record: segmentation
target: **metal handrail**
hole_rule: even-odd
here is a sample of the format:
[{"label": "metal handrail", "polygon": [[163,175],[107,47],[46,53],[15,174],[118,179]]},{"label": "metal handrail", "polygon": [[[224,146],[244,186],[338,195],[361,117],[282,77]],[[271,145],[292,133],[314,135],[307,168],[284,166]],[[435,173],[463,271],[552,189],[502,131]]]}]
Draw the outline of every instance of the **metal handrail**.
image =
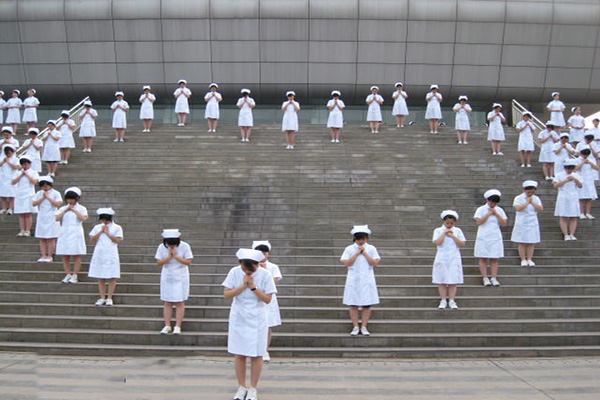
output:
[{"label": "metal handrail", "polygon": [[[81,125],[81,119],[79,115],[80,111],[84,108],[83,103],[88,100],[89,100],[89,96],[86,97],[69,110],[70,117],[75,123],[76,128],[73,131],[74,134]],[[42,130],[38,136],[39,139],[42,139],[46,137],[49,131],[47,127]],[[16,153],[18,157],[23,154],[24,150],[21,148],[19,148]]]}]

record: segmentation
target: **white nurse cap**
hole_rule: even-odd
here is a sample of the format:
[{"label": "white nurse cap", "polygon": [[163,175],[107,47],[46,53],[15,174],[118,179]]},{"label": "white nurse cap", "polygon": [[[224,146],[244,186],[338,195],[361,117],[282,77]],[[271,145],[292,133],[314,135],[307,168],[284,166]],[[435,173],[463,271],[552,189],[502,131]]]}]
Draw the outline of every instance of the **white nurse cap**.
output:
[{"label": "white nurse cap", "polygon": [[83,105],[86,106],[91,106],[93,105],[91,100],[87,100],[85,101],[84,101]]},{"label": "white nurse cap", "polygon": [[448,216],[453,216],[457,221],[459,218],[459,216],[457,212],[453,210],[443,210],[440,215],[441,219],[443,219]]},{"label": "white nurse cap", "polygon": [[0,90],[0,96],[3,96],[5,94],[4,91]]},{"label": "white nurse cap", "polygon": [[403,83],[401,82],[396,82],[394,86],[396,87],[401,86],[403,86]]},{"label": "white nurse cap", "polygon": [[532,118],[532,113],[528,111],[525,112],[524,113],[523,111],[522,116],[527,116],[531,118]]},{"label": "white nurse cap", "polygon": [[499,190],[495,189],[491,189],[487,191],[483,195],[485,199],[487,199],[492,196],[496,195],[500,197],[501,197],[501,193]]},{"label": "white nurse cap", "polygon": [[33,88],[29,89],[29,91],[30,91],[35,95],[37,93],[35,89]]},{"label": "white nurse cap", "polygon": [[9,144],[5,144],[2,148],[3,150],[7,148],[12,150],[13,152],[16,151],[15,147],[13,145]]},{"label": "white nurse cap", "polygon": [[357,233],[362,233],[371,234],[371,230],[369,229],[368,225],[354,225],[352,231],[351,229],[351,234],[353,235]]},{"label": "white nurse cap", "polygon": [[13,89],[13,93],[18,93],[16,94],[20,95],[20,90],[16,89]]},{"label": "white nurse cap", "polygon": [[379,87],[374,85],[373,87],[372,85],[370,89],[371,91],[375,89],[378,90],[379,90]]},{"label": "white nurse cap", "polygon": [[577,109],[581,109],[580,108],[579,106],[575,106],[571,108],[571,112],[572,112],[574,113]]},{"label": "white nurse cap", "polygon": [[55,120],[49,120],[45,123],[48,125],[49,124],[57,125],[56,124]]},{"label": "white nurse cap", "polygon": [[149,85],[144,85],[143,88],[143,90],[151,90],[151,86]]},{"label": "white nurse cap", "polygon": [[553,92],[551,96],[553,97],[560,94],[560,92]]},{"label": "white nurse cap", "polygon": [[522,183],[523,188],[532,187],[537,188],[538,186],[538,182],[533,180],[527,180]]},{"label": "white nurse cap", "polygon": [[99,208],[95,211],[99,215],[107,214],[105,215],[115,215],[115,211],[110,207],[105,207],[101,208]]},{"label": "white nurse cap", "polygon": [[115,97],[119,96],[123,96],[124,98],[124,93],[122,91],[119,91],[115,92]]},{"label": "white nurse cap", "polygon": [[36,133],[34,134],[39,135],[39,133],[40,133],[38,128],[33,127],[28,130],[28,133]]},{"label": "white nurse cap", "polygon": [[24,154],[26,155],[22,155],[19,159],[20,164],[23,161],[28,161],[30,164],[32,161],[32,159],[30,155]]},{"label": "white nurse cap", "polygon": [[243,94],[250,94],[251,92],[251,90],[246,88],[242,88],[240,92]]},{"label": "white nurse cap", "polygon": [[8,126],[3,126],[2,128],[2,132],[7,132],[13,134],[13,130],[12,127]]},{"label": "white nurse cap", "polygon": [[573,159],[569,159],[565,161],[563,165],[566,167],[568,166],[573,167],[577,166],[577,160]]},{"label": "white nurse cap", "polygon": [[502,105],[499,103],[494,103],[492,107],[493,108],[499,107],[502,108]]},{"label": "white nurse cap", "polygon": [[67,110],[62,110],[60,115],[63,116],[67,115],[65,116],[69,117],[70,116],[70,112]]},{"label": "white nurse cap", "polygon": [[433,84],[431,85],[430,86],[430,90],[435,89],[439,89],[439,88],[437,84]]},{"label": "white nurse cap", "polygon": [[187,85],[187,81],[184,79],[180,79],[179,81],[178,79],[178,84],[181,84],[182,83]]},{"label": "white nurse cap", "polygon": [[216,83],[211,83],[210,85],[209,83],[209,88],[216,87],[214,88],[218,88],[218,84]]},{"label": "white nurse cap", "polygon": [[570,137],[569,133],[564,132],[560,134],[559,138],[563,138],[564,137],[568,138]]},{"label": "white nurse cap", "polygon": [[262,245],[266,246],[269,250],[270,252],[271,248],[271,245],[269,241],[268,240],[264,240],[262,241],[253,241],[252,244],[252,249],[257,249],[255,248],[261,245]]},{"label": "white nurse cap", "polygon": [[297,94],[293,91],[287,91],[286,93],[286,97],[290,96],[291,95],[295,96]]},{"label": "white nurse cap", "polygon": [[337,95],[338,97],[341,96],[341,92],[337,90],[335,90],[331,92],[332,97],[333,96]]},{"label": "white nurse cap", "polygon": [[181,234],[179,230],[180,229],[163,229],[161,236],[166,239],[171,238],[180,238]]},{"label": "white nurse cap", "polygon": [[463,100],[468,101],[468,97],[465,95],[460,95],[458,98],[459,101]]},{"label": "white nurse cap", "polygon": [[236,257],[240,260],[251,260],[257,262],[257,263],[263,261],[265,258],[264,254],[260,251],[259,250],[240,248],[236,253]]},{"label": "white nurse cap", "polygon": [[65,190],[64,192],[65,196],[68,192],[72,192],[74,193],[78,196],[81,196],[82,192],[80,188],[76,187],[70,187],[66,189]]},{"label": "white nurse cap", "polygon": [[38,182],[40,185],[44,182],[52,184],[54,182],[52,177],[48,175],[44,175],[46,176],[40,176]]}]

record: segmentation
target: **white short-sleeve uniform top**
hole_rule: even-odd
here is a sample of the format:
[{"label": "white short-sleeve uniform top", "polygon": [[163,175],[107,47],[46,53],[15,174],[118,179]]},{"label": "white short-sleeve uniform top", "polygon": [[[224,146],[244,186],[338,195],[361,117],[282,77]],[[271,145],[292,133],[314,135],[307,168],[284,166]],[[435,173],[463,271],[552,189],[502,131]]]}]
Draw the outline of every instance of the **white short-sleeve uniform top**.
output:
[{"label": "white short-sleeve uniform top", "polygon": [[[18,170],[11,168],[5,161],[0,168],[0,197],[15,197],[16,186],[12,184],[12,179],[14,179],[18,173]],[[8,159],[11,164],[15,165],[19,165],[19,161],[15,154],[14,154]],[[3,161],[6,159],[6,155],[2,154],[1,156]]]},{"label": "white short-sleeve uniform top", "polygon": [[554,158],[553,147],[555,143],[558,139],[558,135],[553,131],[549,131],[546,129],[541,131],[538,135],[538,139],[542,140],[549,136],[553,137],[545,142],[540,144],[540,149],[539,162],[550,163],[554,163]]},{"label": "white short-sleeve uniform top", "polygon": [[461,108],[461,103],[456,103],[453,108],[453,111],[455,111],[455,129],[457,130],[466,131],[470,130],[470,126],[469,113],[472,109],[469,104],[465,104],[464,108]]},{"label": "white short-sleeve uniform top", "polygon": [[[369,306],[379,304],[379,298],[374,271],[374,267],[369,264],[365,256],[360,253],[352,265],[347,268],[347,275],[343,297],[343,304],[351,306]],[[355,243],[346,247],[340,259],[343,262],[351,258],[356,252],[359,246]],[[375,260],[380,260],[380,257],[375,247],[365,242],[364,248],[368,255]]]},{"label": "white short-sleeve uniform top", "polygon": [[425,119],[442,119],[441,106],[442,96],[439,92],[435,94],[433,92],[429,92],[426,96],[427,106],[425,115]]},{"label": "white short-sleeve uniform top", "polygon": [[88,114],[85,109],[80,112],[81,122],[79,133],[79,137],[96,137],[96,130],[95,121],[92,116],[98,117],[98,114],[96,110],[91,107]]},{"label": "white short-sleeve uniform top", "polygon": [[9,124],[19,124],[21,121],[20,114],[20,110],[17,106],[22,106],[23,104],[22,100],[17,97],[11,97],[6,103],[6,107],[16,107],[14,108],[9,108],[7,112],[6,123]]},{"label": "white short-sleeve uniform top", "polygon": [[[281,319],[279,307],[277,299],[276,293],[273,293],[271,301],[267,306],[268,327],[273,327],[281,325]],[[282,279],[282,275],[279,268],[277,264],[267,261],[266,268],[272,276],[273,280],[278,282]]]},{"label": "white short-sleeve uniform top", "polygon": [[[239,295],[233,297],[229,317],[228,340],[228,353],[250,357],[259,357],[265,355],[267,350],[268,328],[268,315],[267,304],[260,300],[250,288],[246,287]],[[268,270],[259,267],[252,274],[255,286],[265,294],[276,294],[276,288],[272,277]],[[245,273],[241,266],[232,267],[222,285],[226,288],[234,289],[242,285]]]},{"label": "white short-sleeve uniform top", "polygon": [[559,100],[552,100],[547,106],[547,108],[550,112],[550,120],[554,125],[558,127],[562,127],[566,125],[565,122],[563,113],[565,106],[563,102]]},{"label": "white short-sleeve uniform top", "polygon": [[60,131],[56,129],[49,131],[47,139],[45,141],[42,153],[42,161],[53,162],[57,162],[61,160],[60,148],[59,145],[62,135]]},{"label": "white short-sleeve uniform top", "polygon": [[[511,241],[517,243],[523,243],[532,244],[540,242],[540,229],[536,210],[532,204],[528,204],[526,208],[520,211],[516,211],[514,226],[511,235]],[[513,206],[523,205],[527,200],[527,195],[523,193],[514,198]],[[542,205],[540,198],[534,194],[532,197],[532,202],[536,204]]]},{"label": "white short-sleeve uniform top", "polygon": [[61,132],[61,136],[58,144],[60,148],[75,148],[75,144],[72,130],[70,126],[76,125],[72,119],[68,118],[67,120],[61,119],[57,124],[57,129]]},{"label": "white short-sleeve uniform top", "polygon": [[[569,125],[571,125],[570,131],[570,135],[569,142],[582,142],[584,139],[584,134],[585,118],[580,115],[572,115],[567,121]],[[582,128],[578,129],[572,126],[582,126]]]},{"label": "white short-sleeve uniform top", "polygon": [[[111,104],[111,110],[113,110],[112,128],[119,129],[127,129],[127,114],[125,110],[130,110],[129,109],[129,105],[126,101],[122,99],[123,100],[117,100]],[[117,108],[117,105],[125,109]]]},{"label": "white short-sleeve uniform top", "polygon": [[[38,213],[36,221],[35,236],[36,238],[45,239],[57,238],[60,230],[60,222],[56,221],[55,216],[57,209],[48,199],[44,199],[38,206]],[[48,194],[52,200],[62,202],[62,198],[60,192],[52,188],[48,190]],[[43,190],[39,190],[34,196],[32,200],[37,201],[43,197]]]},{"label": "white short-sleeve uniform top", "polygon": [[282,108],[286,107],[284,111],[282,123],[282,131],[298,131],[298,117],[294,105],[299,109],[300,107],[299,103],[293,100],[293,104],[289,104],[287,100],[282,104]]},{"label": "white short-sleeve uniform top", "polygon": [[367,117],[367,121],[371,122],[378,122],[383,121],[381,110],[381,104],[384,100],[382,96],[378,94],[374,95],[370,93],[366,98],[366,102],[373,100],[368,106]]},{"label": "white short-sleeve uniform top", "polygon": [[253,117],[251,105],[253,107],[255,106],[255,102],[253,98],[249,97],[246,98],[246,102],[244,104],[244,97],[240,97],[235,105],[242,108],[239,108],[238,122],[238,126],[245,127],[253,127]]},{"label": "white short-sleeve uniform top", "polygon": [[343,110],[345,107],[345,103],[341,99],[337,99],[337,105],[335,99],[330,99],[326,105],[328,108],[333,107],[329,113],[327,124],[327,128],[343,128]]},{"label": "white short-sleeve uniform top", "polygon": [[[35,106],[39,106],[40,102],[36,97],[32,96],[26,98],[23,102],[24,109],[22,119],[23,122],[37,122],[37,109]],[[34,107],[25,107],[27,106],[32,106]]]},{"label": "white short-sleeve uniform top", "polygon": [[155,94],[149,93],[147,97],[145,93],[144,93],[140,96],[139,101],[141,104],[140,108],[139,119],[153,119],[154,117],[153,101],[151,100],[156,100]]},{"label": "white short-sleeve uniform top", "polygon": [[[584,142],[579,142],[575,148],[576,154],[579,154],[583,146],[588,146],[592,149],[598,153],[600,150],[600,142],[593,140],[589,145]],[[599,171],[595,170],[592,171],[595,180],[599,179],[600,175]],[[597,165],[598,161],[594,156],[592,152],[588,157],[589,159],[593,161],[594,161]]]},{"label": "white short-sleeve uniform top", "polygon": [[574,151],[574,150],[570,143],[566,143],[565,148],[562,148],[558,154],[555,153],[562,145],[561,141],[554,143],[552,150],[554,157],[554,168],[555,174],[563,171],[564,167],[564,162],[571,157],[569,151]]},{"label": "white short-sleeve uniform top", "polygon": [[[445,236],[444,240],[441,245],[438,245],[436,255],[433,266],[432,277],[432,283],[437,284],[464,284],[462,261],[459,247],[451,237]],[[432,241],[435,242],[447,229],[444,225],[434,230]],[[461,229],[455,226],[452,230],[455,236],[462,241],[467,241]]]},{"label": "white short-sleeve uniform top", "polygon": [[[56,255],[86,255],[86,248],[84,232],[82,222],[73,211],[68,211],[63,216],[61,220],[61,226],[56,245]],[[78,203],[74,207],[78,212],[85,216],[88,215],[87,209]],[[69,206],[67,205],[60,208],[56,211],[57,215]]]},{"label": "white short-sleeve uniform top", "polygon": [[[120,263],[118,249],[118,244],[114,242],[103,232],[98,238],[91,258],[88,275],[90,278],[107,279],[120,278]],[[109,235],[123,239],[123,229],[117,224],[112,222],[108,224]],[[100,232],[106,224],[100,223],[95,226],[89,233],[90,237],[94,236]]]},{"label": "white short-sleeve uniform top", "polygon": [[[477,234],[474,249],[474,256],[480,258],[490,258],[494,259],[504,257],[504,249],[502,235],[498,218],[492,213],[486,221],[486,222],[478,226]],[[486,204],[477,209],[474,215],[474,219],[482,218],[489,211],[489,206]],[[508,219],[504,211],[501,207],[497,206],[495,208],[503,219]]]},{"label": "white short-sleeve uniform top", "polygon": [[[38,151],[33,145],[29,146],[26,151],[25,154],[29,155],[32,159],[31,168],[37,172],[41,172],[41,153],[43,149],[43,142],[36,137],[33,141],[34,145],[42,148]],[[23,143],[23,147],[27,145],[32,142],[32,139],[28,139]]]},{"label": "white short-sleeve uniform top", "polygon": [[4,99],[0,97],[0,123],[1,125],[4,119],[4,109],[5,109],[7,104],[5,100]]},{"label": "white short-sleeve uniform top", "polygon": [[[490,141],[492,140],[503,141],[505,140],[505,136],[503,124],[502,119],[504,116],[501,112],[497,114],[493,110],[487,114],[487,118],[489,123],[488,130],[488,136],[487,140]],[[489,119],[495,117],[491,121]]]},{"label": "white short-sleeve uniform top", "polygon": [[11,144],[15,149],[18,149],[19,147],[19,141],[13,137],[12,137],[7,140],[9,141],[2,140],[2,143],[0,156],[3,157],[5,156],[4,151],[4,149],[7,144]]},{"label": "white short-sleeve uniform top", "polygon": [[205,112],[205,119],[218,119],[220,115],[219,102],[222,98],[221,94],[217,92],[207,92],[203,99],[207,102]]},{"label": "white short-sleeve uniform top", "polygon": [[396,90],[392,95],[394,102],[392,113],[394,115],[403,115],[405,116],[410,114],[407,107],[406,99],[408,96],[404,90],[400,91]]},{"label": "white short-sleeve uniform top", "polygon": [[600,128],[593,127],[591,128],[586,130],[585,133],[588,134],[593,134],[595,138],[595,140],[600,140]]},{"label": "white short-sleeve uniform top", "polygon": [[[179,263],[176,259],[172,258],[162,266],[160,282],[160,297],[163,302],[183,302],[188,299],[190,290],[189,269],[187,265]],[[176,253],[178,257],[185,259],[192,259],[193,255],[190,247],[188,243],[182,241],[176,248]],[[162,243],[158,247],[155,256],[157,260],[163,259],[167,257],[170,249]]]},{"label": "white short-sleeve uniform top", "polygon": [[[586,163],[576,172],[581,176],[582,180],[583,187],[578,189],[579,199],[589,199],[596,200],[598,197],[595,183],[596,177],[596,171],[591,165]],[[581,163],[585,160],[581,156],[577,158],[577,163]],[[589,155],[588,158],[593,165],[596,165],[596,163]]]},{"label": "white short-sleeve uniform top", "polygon": [[[579,189],[574,181],[572,180],[558,188],[557,199],[556,199],[554,216],[559,217],[580,217]],[[557,183],[566,179],[569,174],[563,170],[560,172],[555,172],[555,177],[552,183]],[[572,172],[571,175],[580,182],[583,182],[581,177],[577,172]]]},{"label": "white short-sleeve uniform top", "polygon": [[174,92],[174,96],[176,96],[175,113],[184,113],[189,114],[190,112],[188,98],[192,94],[191,90],[186,87],[182,88],[177,88]]},{"label": "white short-sleeve uniform top", "polygon": [[[32,205],[33,197],[35,193],[35,186],[25,175],[17,182],[16,187],[14,205],[14,214],[38,213],[38,208]],[[26,173],[33,179],[39,179],[39,173],[31,168]],[[20,172],[16,175],[20,174]]]},{"label": "white short-sleeve uniform top", "polygon": [[534,151],[535,147],[533,136],[534,131],[534,127],[533,122],[521,120],[516,126],[517,129],[526,128],[519,132],[518,151]]}]

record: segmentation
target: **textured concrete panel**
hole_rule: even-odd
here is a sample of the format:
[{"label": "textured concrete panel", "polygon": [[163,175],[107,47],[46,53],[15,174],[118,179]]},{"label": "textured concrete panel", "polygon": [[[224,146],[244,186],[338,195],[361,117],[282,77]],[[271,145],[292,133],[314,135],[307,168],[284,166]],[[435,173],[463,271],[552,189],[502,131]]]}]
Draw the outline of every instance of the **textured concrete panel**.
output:
[{"label": "textured concrete panel", "polygon": [[104,0],[79,0],[75,1],[66,1],[64,8],[66,18],[72,21],[75,20],[108,20],[112,18],[112,2]]},{"label": "textured concrete panel", "polygon": [[215,19],[211,21],[211,34],[212,40],[258,40],[259,36],[259,19]]},{"label": "textured concrete panel", "polygon": [[467,86],[480,86],[495,87],[499,79],[499,66],[484,66],[462,65],[455,65],[453,71],[452,85]]},{"label": "textured concrete panel", "polygon": [[185,18],[201,19],[209,17],[209,6],[210,0],[196,0],[192,1],[188,0],[162,0],[162,18],[166,18],[187,19]]},{"label": "textured concrete panel", "polygon": [[549,56],[548,65],[554,67],[577,67],[581,68],[592,67],[594,62],[594,48],[572,47],[551,47]]},{"label": "textured concrete panel", "polygon": [[[213,81],[212,66],[210,63],[174,63],[164,64],[165,74],[165,81],[168,87],[169,82],[173,82],[173,92],[177,87],[176,82],[180,79],[186,79],[190,85],[193,84],[212,82]],[[192,90],[195,94],[197,98],[200,93],[195,93],[195,91],[192,87]]]},{"label": "textured concrete panel", "polygon": [[12,21],[14,22],[0,22],[0,32],[2,32],[2,43],[20,43],[19,28],[19,23]]},{"label": "textured concrete panel", "polygon": [[112,1],[113,7],[112,11],[113,13],[113,18],[118,19],[159,19],[161,16],[161,0],[145,0],[141,3],[138,1]]},{"label": "textured concrete panel", "polygon": [[211,46],[212,52],[212,57],[213,61],[218,62],[230,61],[235,62],[259,62],[259,41],[213,41]]},{"label": "textured concrete panel", "polygon": [[[404,79],[405,82],[412,82],[404,72],[405,66],[402,64],[374,64],[360,63],[357,67],[357,83],[360,84],[381,86],[401,80],[403,76],[407,76]],[[365,98],[369,93],[368,92],[364,94]],[[406,66],[407,71],[410,66]],[[387,102],[391,101],[388,97]]]},{"label": "textured concrete panel", "polygon": [[443,94],[444,88],[441,86],[446,86],[451,84],[452,66],[440,65],[406,65],[406,72],[404,82],[408,82],[412,85],[423,85],[428,87],[433,83],[440,85],[440,90]]},{"label": "textured concrete panel", "polygon": [[542,45],[547,45],[550,43],[551,25],[525,24],[506,23],[504,44]]},{"label": "textured concrete panel", "polygon": [[115,40],[120,41],[158,41],[162,40],[161,35],[161,21],[157,19],[152,20],[114,20],[114,28]]},{"label": "textured concrete panel", "polygon": [[600,68],[596,68],[592,70],[591,75],[590,87],[595,88],[596,88],[600,87]]},{"label": "textured concrete panel", "polygon": [[492,44],[501,44],[503,40],[504,23],[496,23],[464,22],[458,22],[456,29],[456,43],[479,43],[483,44],[487,43]]},{"label": "textured concrete panel", "polygon": [[596,1],[591,1],[584,4],[570,4],[566,2],[561,3],[557,1],[554,5],[554,24],[582,24],[596,26],[600,17],[600,4]]},{"label": "textured concrete panel", "polygon": [[310,42],[309,47],[309,62],[338,62],[343,63],[347,62],[352,63],[356,62],[357,52],[357,42]]},{"label": "textured concrete panel", "polygon": [[409,15],[412,20],[454,21],[456,18],[456,1],[438,0],[429,0],[425,1],[409,1]]},{"label": "textured concrete panel", "polygon": [[452,64],[454,59],[454,44],[438,43],[408,43],[406,52],[407,54],[406,60],[407,64]]},{"label": "textured concrete panel", "polygon": [[502,45],[482,44],[455,44],[455,50],[454,63],[465,65],[498,65],[500,62],[500,58],[502,49]]},{"label": "textured concrete panel", "polygon": [[69,64],[64,64],[25,64],[25,69],[29,86],[34,86],[40,84],[51,82],[54,84],[71,84],[71,76]]},{"label": "textured concrete panel", "polygon": [[22,46],[24,62],[27,63],[69,64],[69,60],[67,44],[65,43],[24,43]]},{"label": "textured concrete panel", "polygon": [[41,21],[64,20],[64,0],[18,0],[18,16],[21,21]]},{"label": "textured concrete panel", "polygon": [[260,18],[283,18],[281,19],[290,18],[294,19],[297,18],[309,18],[309,0],[296,0],[292,1],[270,0],[260,0]]},{"label": "textured concrete panel", "polygon": [[216,82],[227,82],[227,84],[245,85],[251,83],[256,83],[260,82],[260,68],[259,63],[255,62],[236,63],[232,62],[226,63],[215,63],[213,65],[213,80]]},{"label": "textured concrete panel", "polygon": [[377,20],[394,19],[402,19],[406,20],[408,17],[408,0],[359,0],[359,17],[363,19],[373,19]]},{"label": "textured concrete panel", "polygon": [[210,24],[208,19],[172,19],[174,20],[162,19],[162,30],[163,40],[168,41],[185,41],[206,40],[210,40]]},{"label": "textured concrete panel", "polygon": [[163,62],[162,51],[162,43],[157,41],[158,42],[116,42],[115,45],[117,62],[122,63]]},{"label": "textured concrete panel", "polygon": [[308,40],[309,32],[309,21],[305,19],[276,19],[272,20],[260,20],[260,40],[285,40],[289,41],[296,40]]},{"label": "textured concrete panel", "polygon": [[544,2],[518,1],[508,1],[506,4],[506,21],[508,22],[530,24],[528,23],[551,24],[553,19],[553,1]]},{"label": "textured concrete panel", "polygon": [[359,20],[359,35],[358,40],[361,41],[405,41],[407,33],[407,22],[399,20],[381,20],[377,21],[373,20]]},{"label": "textured concrete panel", "polygon": [[72,63],[93,63],[97,62],[102,63],[106,62],[113,63],[116,61],[115,56],[114,42],[99,42],[92,45],[89,43],[69,43],[69,55]]},{"label": "textured concrete panel", "polygon": [[328,19],[312,19],[310,22],[310,40],[315,41],[350,41],[355,42],[358,34],[358,20]]},{"label": "textured concrete panel", "polygon": [[384,42],[358,42],[358,62],[362,63],[367,62],[400,63],[404,63],[406,58],[406,46],[404,42],[399,42],[395,43],[391,42],[386,43]]},{"label": "textured concrete panel", "polygon": [[21,51],[21,45],[14,43],[0,43],[0,64],[19,64],[23,62],[23,59]]},{"label": "textured concrete panel", "polygon": [[16,21],[18,18],[18,13],[17,0],[8,0],[0,2],[0,21]]},{"label": "textured concrete panel", "polygon": [[[71,69],[73,84],[82,84],[82,85],[98,83],[99,84],[115,85],[117,82],[117,75],[116,64],[107,63],[103,64],[95,63],[89,64],[72,64]],[[109,88],[108,91],[112,91],[112,88]]]},{"label": "textured concrete panel", "polygon": [[[342,7],[339,0],[320,0],[318,1],[310,1],[309,5],[310,9],[310,17],[314,18],[337,19],[335,18],[348,19],[354,19],[358,18],[359,0],[345,0]],[[371,3],[375,3],[373,0]]]},{"label": "textured concrete panel", "polygon": [[20,23],[21,40],[26,43],[29,42],[66,42],[66,32],[65,23],[62,21],[48,21],[43,24],[44,29],[40,29],[40,22],[25,21]]},{"label": "textured concrete panel", "polygon": [[319,63],[311,63],[309,65],[309,82],[317,84],[324,84],[329,83],[333,85],[336,84],[342,84],[356,81],[356,65],[354,64]]},{"label": "textured concrete panel", "polygon": [[260,58],[262,62],[305,62],[308,58],[308,41],[263,41],[260,42]]},{"label": "textured concrete panel", "polygon": [[209,41],[165,41],[163,44],[164,63],[183,62],[211,62],[211,45]]},{"label": "textured concrete panel", "polygon": [[[163,63],[119,63],[117,66],[117,72],[119,75],[119,84],[137,84],[145,82],[162,82],[164,78]],[[134,98],[131,98],[130,102],[132,102]]]},{"label": "textured concrete panel", "polygon": [[25,81],[24,68],[23,64],[11,65],[4,65],[0,64],[0,75],[2,78],[3,85],[2,89],[8,94],[8,91],[18,86],[23,85]]},{"label": "textured concrete panel", "polygon": [[113,31],[113,24],[111,20],[76,20],[70,21],[66,24],[67,31],[68,42],[99,42],[112,41],[114,40]]},{"label": "textured concrete panel", "polygon": [[[595,47],[598,34],[598,26],[574,25],[554,25],[552,28],[552,39],[551,41],[553,46],[564,46],[587,47]],[[593,48],[588,50],[593,52]]]},{"label": "textured concrete panel", "polygon": [[591,76],[591,70],[586,68],[548,68],[547,72],[546,81],[546,86],[559,88],[563,87],[575,89],[584,89],[588,88],[589,83]]},{"label": "textured concrete panel", "polygon": [[458,21],[481,22],[495,22],[504,20],[505,16],[505,1],[492,1],[470,0],[462,0],[458,2],[458,8],[457,19]]},{"label": "textured concrete panel", "polygon": [[210,0],[210,12],[212,18],[258,18],[259,14],[259,0],[229,0],[225,1],[219,0]]},{"label": "textured concrete panel", "polygon": [[511,67],[503,66],[500,70],[500,78],[499,85],[506,87],[543,87],[545,75],[545,68],[527,67]]},{"label": "textured concrete panel", "polygon": [[501,61],[503,65],[514,66],[527,66],[546,67],[548,52],[548,47],[544,46],[527,46],[514,45],[503,47],[502,57]]},{"label": "textured concrete panel", "polygon": [[455,22],[431,21],[408,21],[408,42],[425,42],[448,43],[454,43],[455,31]]},{"label": "textured concrete panel", "polygon": [[261,63],[261,76],[260,82],[263,83],[307,83],[308,77],[308,67],[307,63]]}]

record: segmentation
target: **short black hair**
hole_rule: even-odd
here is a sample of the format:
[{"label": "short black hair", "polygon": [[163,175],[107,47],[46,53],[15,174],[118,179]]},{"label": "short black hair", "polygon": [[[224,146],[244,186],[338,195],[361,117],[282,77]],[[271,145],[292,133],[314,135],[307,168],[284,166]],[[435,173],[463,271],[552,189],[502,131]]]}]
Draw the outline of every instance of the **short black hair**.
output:
[{"label": "short black hair", "polygon": [[72,199],[79,200],[80,198],[80,197],[76,192],[72,191],[67,191],[65,195],[65,199]]},{"label": "short black hair", "polygon": [[172,245],[179,246],[181,242],[181,239],[179,238],[164,238],[163,241],[163,245],[164,243],[165,247],[168,247],[168,245]]},{"label": "short black hair", "polygon": [[449,215],[445,215],[443,218],[444,222],[447,219],[454,219],[452,220],[456,221],[456,217],[453,215],[447,214]]},{"label": "short black hair", "polygon": [[589,140],[593,140],[595,139],[595,135],[593,134],[586,134],[584,137],[584,138]]},{"label": "short black hair", "polygon": [[270,251],[267,245],[262,244],[257,246],[253,249],[258,250],[264,253],[265,252],[270,252]]},{"label": "short black hair", "polygon": [[591,154],[591,150],[589,148],[585,148],[580,151],[580,155],[581,154],[589,156]]},{"label": "short black hair", "polygon": [[4,147],[4,151],[5,155],[9,154],[6,152],[11,151],[14,153],[15,150],[13,148],[9,147]]},{"label": "short black hair", "polygon": [[532,189],[537,190],[537,187],[533,186],[528,186],[524,187],[524,190],[530,190]]},{"label": "short black hair", "polygon": [[53,185],[53,183],[49,181],[44,180],[40,180],[39,179],[38,184],[40,188],[44,185],[42,184],[48,184],[51,188]]},{"label": "short black hair", "polygon": [[488,197],[487,200],[497,203],[501,202],[500,201],[500,196],[496,195],[492,195]]},{"label": "short black hair", "polygon": [[367,233],[363,232],[358,232],[354,234],[353,239],[354,241],[363,239],[364,238],[369,238],[369,235]]},{"label": "short black hair", "polygon": [[256,261],[247,259],[242,259],[241,261],[240,259],[240,264],[246,269],[250,271],[256,271],[258,264]]},{"label": "short black hair", "polygon": [[109,214],[99,214],[99,220],[113,221],[112,220],[113,216]]},{"label": "short black hair", "polygon": [[28,159],[20,159],[19,162],[20,166],[21,165],[25,163],[27,163],[31,164],[31,161]]}]

